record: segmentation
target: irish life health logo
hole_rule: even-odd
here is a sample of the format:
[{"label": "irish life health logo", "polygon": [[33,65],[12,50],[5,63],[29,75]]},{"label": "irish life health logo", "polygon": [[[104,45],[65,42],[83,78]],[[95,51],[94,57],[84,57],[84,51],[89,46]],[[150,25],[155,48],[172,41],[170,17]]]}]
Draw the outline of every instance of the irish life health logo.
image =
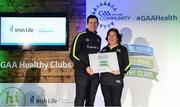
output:
[{"label": "irish life health logo", "polygon": [[113,26],[114,26],[115,22],[114,24],[115,21],[126,20],[130,20],[130,16],[123,15],[123,13],[120,13],[118,10],[117,12],[118,8],[117,8],[110,2],[108,2],[104,1],[104,2],[99,3],[101,4],[96,4],[94,8],[93,6],[92,14],[98,17],[99,18],[99,22],[100,28],[109,28]]},{"label": "irish life health logo", "polygon": [[16,106],[24,107],[26,102],[26,99],[24,94],[23,91],[15,87],[11,87],[4,89],[0,94],[0,107],[18,107]]}]

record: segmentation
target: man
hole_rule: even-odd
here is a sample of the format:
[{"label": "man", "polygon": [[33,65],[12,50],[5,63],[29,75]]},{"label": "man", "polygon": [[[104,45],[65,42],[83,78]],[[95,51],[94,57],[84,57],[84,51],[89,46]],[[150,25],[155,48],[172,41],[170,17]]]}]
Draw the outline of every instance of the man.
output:
[{"label": "man", "polygon": [[87,27],[86,31],[82,32],[75,36],[71,49],[70,54],[70,58],[74,63],[74,67],[75,73],[74,71],[76,87],[75,106],[84,106],[84,102],[85,102],[85,106],[93,106],[95,98],[95,97],[99,83],[99,74],[94,74],[89,64],[88,54],[100,52],[101,39],[100,36],[98,36],[96,31],[98,26],[98,19],[96,16],[92,15],[89,15],[87,19]]}]

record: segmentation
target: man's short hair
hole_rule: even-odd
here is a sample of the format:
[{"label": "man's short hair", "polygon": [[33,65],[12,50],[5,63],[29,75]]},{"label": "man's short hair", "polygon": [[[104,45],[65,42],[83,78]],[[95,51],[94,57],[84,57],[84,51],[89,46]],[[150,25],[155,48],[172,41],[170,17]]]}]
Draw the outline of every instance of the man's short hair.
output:
[{"label": "man's short hair", "polygon": [[89,21],[89,19],[95,18],[99,24],[98,17],[94,15],[89,15],[87,19],[87,24]]}]

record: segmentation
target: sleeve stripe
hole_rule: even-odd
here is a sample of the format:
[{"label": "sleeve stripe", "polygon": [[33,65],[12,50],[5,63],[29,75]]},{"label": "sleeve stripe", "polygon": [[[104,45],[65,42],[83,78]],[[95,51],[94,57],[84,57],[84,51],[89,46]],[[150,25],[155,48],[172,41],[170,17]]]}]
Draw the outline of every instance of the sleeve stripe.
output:
[{"label": "sleeve stripe", "polygon": [[128,70],[131,65],[131,63],[129,63],[128,66],[126,66],[125,70]]},{"label": "sleeve stripe", "polygon": [[75,39],[75,41],[73,47],[73,56],[76,60],[80,61],[80,59],[75,55],[76,49],[77,41],[80,35],[85,33],[87,32],[81,32],[83,33],[79,33]]}]

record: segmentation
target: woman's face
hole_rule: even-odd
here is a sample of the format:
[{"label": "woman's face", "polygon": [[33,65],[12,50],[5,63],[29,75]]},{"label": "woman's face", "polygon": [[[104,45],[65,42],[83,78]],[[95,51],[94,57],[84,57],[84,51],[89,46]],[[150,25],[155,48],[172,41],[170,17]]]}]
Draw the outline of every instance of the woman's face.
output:
[{"label": "woman's face", "polygon": [[110,45],[117,44],[118,44],[118,40],[117,35],[114,31],[110,31],[108,35],[108,39],[107,37],[108,42]]}]

